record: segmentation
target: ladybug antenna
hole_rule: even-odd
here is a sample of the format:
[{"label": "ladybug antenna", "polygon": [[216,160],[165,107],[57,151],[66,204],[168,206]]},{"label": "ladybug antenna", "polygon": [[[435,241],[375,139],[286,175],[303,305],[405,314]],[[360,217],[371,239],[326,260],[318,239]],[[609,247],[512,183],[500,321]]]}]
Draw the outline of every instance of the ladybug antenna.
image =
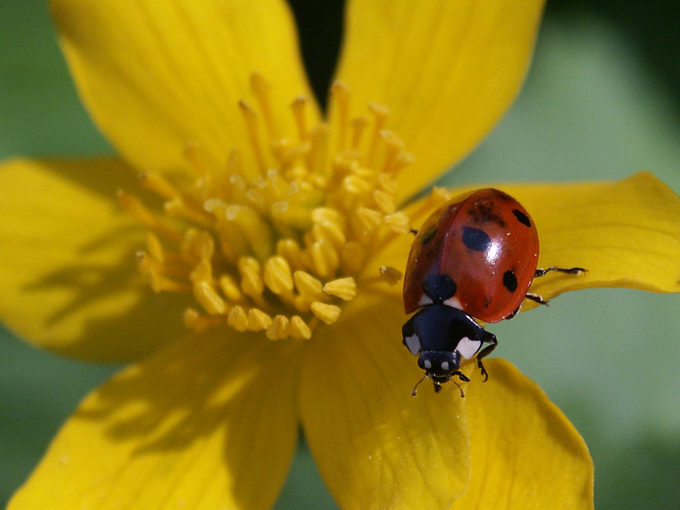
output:
[{"label": "ladybug antenna", "polygon": [[417,389],[420,384],[426,379],[428,378],[427,374],[425,374],[414,386],[412,391],[411,396],[414,397],[417,395]]}]

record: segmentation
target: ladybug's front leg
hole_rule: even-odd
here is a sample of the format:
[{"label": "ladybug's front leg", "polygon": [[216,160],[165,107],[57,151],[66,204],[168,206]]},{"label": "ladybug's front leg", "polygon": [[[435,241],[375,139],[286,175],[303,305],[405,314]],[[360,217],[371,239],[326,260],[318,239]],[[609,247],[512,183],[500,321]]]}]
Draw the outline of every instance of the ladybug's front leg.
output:
[{"label": "ladybug's front leg", "polygon": [[484,348],[477,355],[477,363],[481,373],[483,377],[483,382],[486,382],[488,379],[488,374],[483,364],[482,359],[487,356],[495,349],[498,344],[496,337],[492,334],[487,332],[487,335],[484,341],[490,344]]}]

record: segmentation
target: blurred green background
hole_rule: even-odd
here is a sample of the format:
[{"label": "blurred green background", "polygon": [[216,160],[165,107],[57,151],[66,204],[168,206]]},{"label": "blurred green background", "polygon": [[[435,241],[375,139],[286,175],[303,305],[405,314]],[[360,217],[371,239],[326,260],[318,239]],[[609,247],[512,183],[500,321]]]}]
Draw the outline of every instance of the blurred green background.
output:
[{"label": "blurred green background", "polygon": [[[618,179],[644,168],[652,170],[675,190],[680,192],[680,36],[673,2],[650,2],[581,0],[549,3],[533,65],[520,98],[493,134],[465,161],[442,180],[448,185],[478,182]],[[680,345],[680,297],[610,289],[564,294],[550,308],[535,310],[492,328],[502,342],[495,354],[513,361],[523,372],[538,382],[574,423],[590,447],[596,465],[596,504],[599,509],[647,508],[672,509],[680,508]],[[43,0],[1,0],[0,5],[0,155],[94,155],[112,151],[92,125],[78,101],[59,51]],[[83,396],[118,368],[75,363],[32,348],[4,329],[0,332],[0,505],[20,485],[37,462],[53,434]],[[302,28],[301,35],[316,90],[325,91],[332,69],[340,35],[341,2],[295,1],[294,6]],[[324,487],[305,445],[301,445],[288,481],[276,508],[336,508]]]}]

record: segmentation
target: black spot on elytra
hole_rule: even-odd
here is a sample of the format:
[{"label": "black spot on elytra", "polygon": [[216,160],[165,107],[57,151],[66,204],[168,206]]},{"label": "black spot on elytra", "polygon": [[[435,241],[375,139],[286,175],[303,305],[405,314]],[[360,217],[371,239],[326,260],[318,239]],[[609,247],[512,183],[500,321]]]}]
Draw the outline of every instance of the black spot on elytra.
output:
[{"label": "black spot on elytra", "polygon": [[423,284],[423,289],[426,295],[430,297],[435,303],[441,303],[454,296],[457,290],[457,285],[448,275],[442,274],[430,274],[425,280]]},{"label": "black spot on elytra", "polygon": [[421,241],[421,245],[424,246],[430,242],[433,238],[435,235],[437,231],[437,226],[435,225],[422,234],[424,235],[423,236]]},{"label": "black spot on elytra", "polygon": [[470,227],[463,227],[463,233],[462,240],[466,247],[475,251],[484,252],[488,250],[491,244],[491,241],[488,235],[482,230]]},{"label": "black spot on elytra", "polygon": [[474,223],[482,225],[486,223],[495,223],[501,227],[505,227],[505,223],[500,215],[497,211],[497,209],[493,200],[483,199],[478,199],[469,208],[468,213],[471,219]]},{"label": "black spot on elytra", "polygon": [[503,284],[510,292],[514,292],[517,288],[518,284],[517,279],[513,271],[509,271],[504,272],[503,279]]},{"label": "black spot on elytra", "polygon": [[530,227],[531,225],[530,218],[521,211],[517,209],[513,209],[513,213],[520,223],[524,224],[525,226]]}]

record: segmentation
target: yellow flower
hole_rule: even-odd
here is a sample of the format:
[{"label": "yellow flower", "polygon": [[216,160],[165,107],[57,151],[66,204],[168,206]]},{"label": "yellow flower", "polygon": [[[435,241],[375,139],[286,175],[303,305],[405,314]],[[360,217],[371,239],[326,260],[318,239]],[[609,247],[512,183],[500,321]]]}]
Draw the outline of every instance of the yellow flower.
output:
[{"label": "yellow flower", "polygon": [[[403,316],[397,271],[403,270],[410,242],[407,230],[453,192],[442,191],[397,208],[475,145],[501,116],[518,90],[530,56],[542,6],[541,1],[437,2],[353,1],[349,3],[347,33],[326,123],[310,94],[299,58],[291,15],[281,2],[52,0],[63,47],[84,102],[122,157],[80,161],[11,161],[0,167],[0,243],[0,270],[5,290],[0,296],[0,317],[10,328],[37,345],[80,359],[137,362],[87,397],[64,426],[33,475],[12,501],[9,508],[260,508],[272,505],[285,479],[301,423],[325,481],[341,508],[444,508],[495,507],[498,501],[511,501],[513,509],[535,506],[592,507],[592,464],[583,440],[540,390],[507,362],[490,359],[485,385],[476,371],[463,399],[454,390],[408,396],[421,372],[398,338]],[[530,210],[541,235],[540,265],[587,266],[589,273],[578,278],[550,275],[531,288],[548,299],[566,290],[600,286],[625,286],[664,292],[679,291],[680,199],[648,173],[615,183],[556,185],[500,185]]]}]

